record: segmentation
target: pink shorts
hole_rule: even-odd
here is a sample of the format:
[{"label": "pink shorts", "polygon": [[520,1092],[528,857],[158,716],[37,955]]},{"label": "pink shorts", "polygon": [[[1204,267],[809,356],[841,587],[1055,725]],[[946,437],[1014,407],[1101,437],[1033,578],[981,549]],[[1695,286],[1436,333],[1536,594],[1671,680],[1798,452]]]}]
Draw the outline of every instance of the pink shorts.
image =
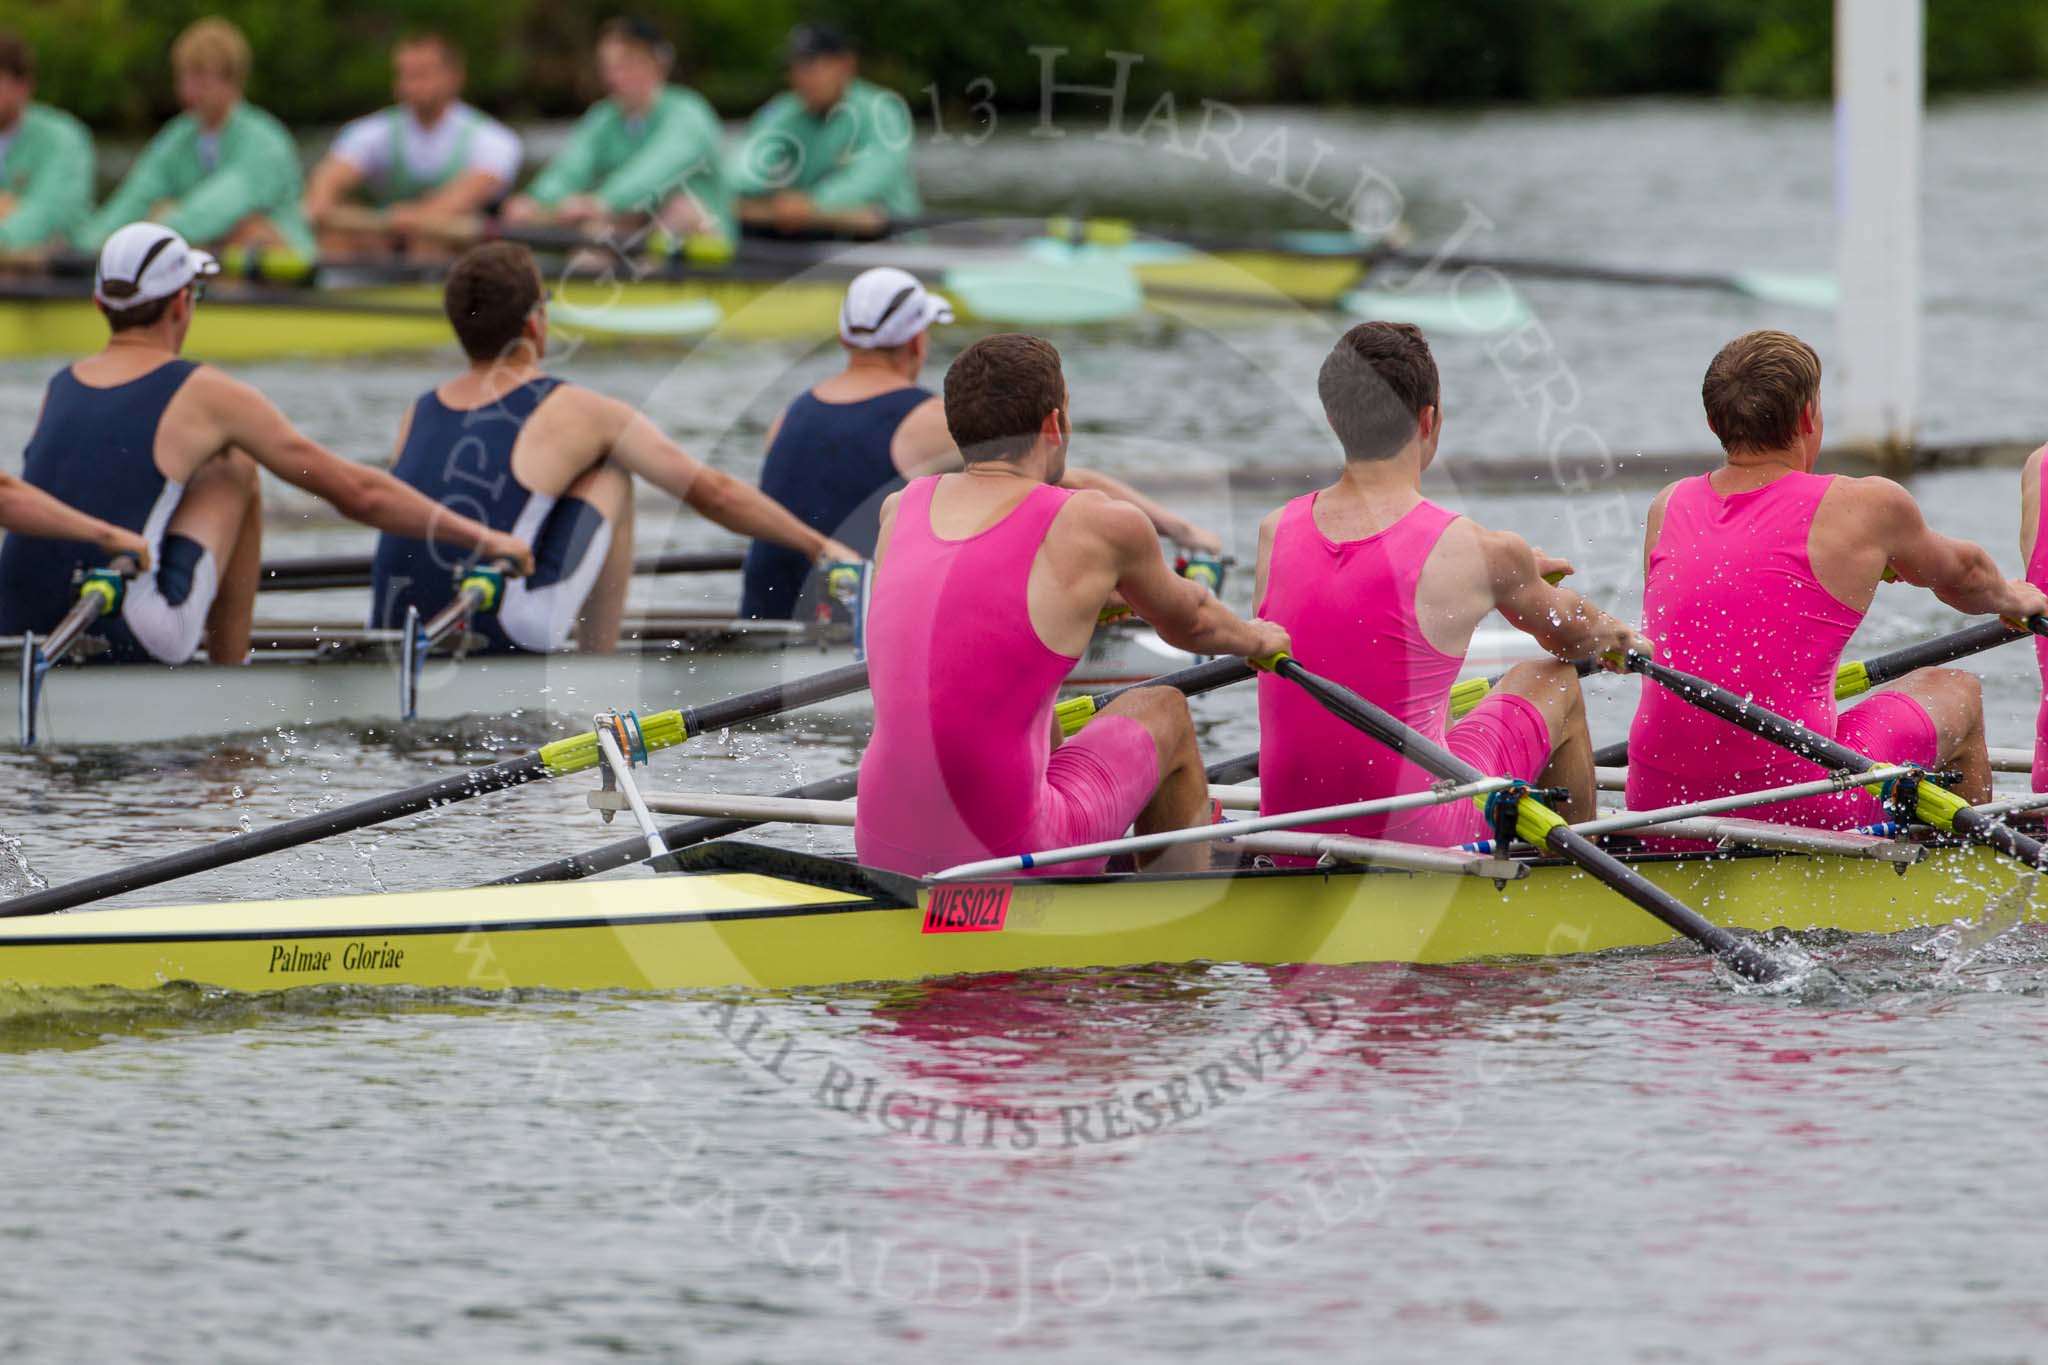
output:
[{"label": "pink shorts", "polygon": [[[1151,735],[1139,721],[1124,715],[1098,716],[1051,754],[1046,773],[1046,790],[1022,852],[1098,842],[1121,837],[1159,788],[1160,759]],[[1103,871],[1107,858],[1032,868],[1026,875],[1087,875]]]},{"label": "pink shorts", "polygon": [[[1534,784],[1548,764],[1553,746],[1547,724],[1536,704],[1515,694],[1493,691],[1447,732],[1445,748],[1489,777],[1503,776]],[[1470,801],[1460,801],[1404,813],[1389,820],[1383,838],[1444,848],[1491,837],[1482,808]]]},{"label": "pink shorts", "polygon": [[[1923,705],[1905,693],[1883,690],[1838,714],[1835,738],[1853,751],[1884,764],[1910,763],[1932,768],[1939,759],[1938,730]],[[1649,810],[1723,796],[1747,786],[1757,787],[1787,785],[1822,775],[1818,767],[1788,756],[1786,767],[1738,779],[1697,774],[1674,774],[1655,767],[1630,764],[1627,794],[1630,809]],[[1827,829],[1850,829],[1882,822],[1889,818],[1877,796],[1860,789],[1726,811],[1728,816]],[[1696,841],[1663,840],[1658,846],[1697,848],[1706,846]]]}]

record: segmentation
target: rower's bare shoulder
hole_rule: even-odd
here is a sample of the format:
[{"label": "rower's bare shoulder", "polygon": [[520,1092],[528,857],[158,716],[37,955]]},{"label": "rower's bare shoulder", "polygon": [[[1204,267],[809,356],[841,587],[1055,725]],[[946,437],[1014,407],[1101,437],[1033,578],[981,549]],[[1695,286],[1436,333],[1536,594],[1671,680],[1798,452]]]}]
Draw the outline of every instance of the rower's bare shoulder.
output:
[{"label": "rower's bare shoulder", "polygon": [[194,369],[179,390],[179,396],[188,396],[206,405],[245,402],[252,398],[264,397],[254,385],[239,379],[212,365],[202,364]]},{"label": "rower's bare shoulder", "polygon": [[1262,555],[1268,552],[1275,541],[1287,508],[1283,505],[1269,513],[1261,519],[1257,532],[1257,544]]},{"label": "rower's bare shoulder", "polygon": [[1516,532],[1484,526],[1468,517],[1460,515],[1447,525],[1437,542],[1436,552],[1444,556],[1482,559],[1491,565],[1504,556],[1511,557],[1519,553],[1532,553],[1528,541]]},{"label": "rower's bare shoulder", "polygon": [[244,431],[282,419],[282,415],[271,399],[256,386],[211,365],[201,365],[192,372],[180,388],[174,402],[188,412],[195,410],[221,429],[231,432]]},{"label": "rower's bare shoulder", "polygon": [[1819,510],[1831,514],[1854,518],[1858,524],[1876,527],[1889,527],[1904,523],[1918,523],[1923,519],[1916,500],[1903,485],[1890,478],[1874,476],[1838,476],[1824,495]]},{"label": "rower's bare shoulder", "polygon": [[2037,492],[2039,480],[2044,461],[2044,456],[2048,456],[2048,444],[2036,449],[2029,455],[2024,463],[2022,473],[2023,491],[2031,496]]},{"label": "rower's bare shoulder", "polygon": [[1142,543],[1157,551],[1158,535],[1147,515],[1134,505],[1111,497],[1100,490],[1089,488],[1072,491],[1055,524],[1066,523],[1069,527],[1096,535],[1121,546]]},{"label": "rower's bare shoulder", "polygon": [[660,429],[636,407],[618,398],[580,385],[564,383],[557,387],[535,411],[534,419],[547,422],[551,430],[573,432],[588,441],[600,455],[619,444],[640,423],[646,423],[642,431],[660,437]]},{"label": "rower's bare shoulder", "polygon": [[1461,517],[1448,527],[1439,542],[1439,552],[1447,556],[1469,556],[1473,562],[1482,566],[1489,579],[1497,585],[1516,582],[1535,576],[1536,561],[1535,550],[1526,538],[1513,531],[1483,527],[1467,518]]},{"label": "rower's bare shoulder", "polygon": [[535,418],[548,417],[555,419],[589,420],[594,417],[601,417],[615,423],[621,423],[637,410],[621,400],[582,385],[564,382],[557,385],[542,401],[535,410]]}]

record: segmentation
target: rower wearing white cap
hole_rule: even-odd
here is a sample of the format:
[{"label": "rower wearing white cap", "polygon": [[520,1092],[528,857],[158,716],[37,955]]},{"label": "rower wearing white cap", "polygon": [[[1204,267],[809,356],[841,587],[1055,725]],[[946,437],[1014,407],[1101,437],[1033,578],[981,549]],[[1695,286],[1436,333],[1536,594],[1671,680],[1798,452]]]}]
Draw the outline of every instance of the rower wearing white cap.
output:
[{"label": "rower wearing white cap", "polygon": [[[947,426],[942,399],[917,382],[929,354],[929,327],[955,320],[950,304],[907,271],[881,266],[861,273],[850,284],[840,310],[839,335],[846,367],[795,398],[769,427],[761,489],[818,531],[834,536],[869,558],[874,552],[882,501],[912,477],[958,470],[964,465]],[[757,541],[748,552],[743,575],[741,616],[756,619],[790,619],[816,600],[805,592],[811,564]],[[1143,509],[1159,532],[1190,551],[1219,553],[1222,543],[1213,533],[1177,516],[1113,477],[1068,467],[1062,487],[1095,489]]]},{"label": "rower wearing white cap", "polygon": [[[473,247],[454,263],[444,288],[444,310],[469,360],[465,370],[418,398],[401,426],[394,474],[422,493],[532,541],[538,571],[509,589],[494,615],[476,617],[471,626],[497,651],[549,652],[575,638],[585,651],[609,651],[617,642],[633,561],[633,476],[638,475],[721,527],[785,547],[802,562],[846,560],[852,551],[807,526],[747,484],[694,460],[630,405],[547,374],[543,367],[549,339],[545,290],[533,255],[522,245],[500,242]],[[457,592],[446,555],[405,532],[380,537],[374,563],[372,625],[401,626],[409,606],[428,618]]]},{"label": "rower wearing white cap", "polygon": [[[92,628],[108,642],[111,660],[186,663],[203,638],[213,662],[245,660],[261,556],[259,465],[327,501],[348,518],[392,532],[432,536],[453,552],[509,561],[521,574],[532,568],[526,544],[438,506],[384,472],[337,456],[303,435],[257,389],[179,355],[206,280],[219,272],[216,260],[167,227],[145,221],[114,231],[100,253],[93,295],[112,332],[105,348],[54,375],[24,457],[24,480],[61,501],[140,537],[155,567],[134,582],[119,611]],[[0,633],[47,632],[66,614],[77,569],[104,565],[118,546],[14,534],[0,548]]]}]

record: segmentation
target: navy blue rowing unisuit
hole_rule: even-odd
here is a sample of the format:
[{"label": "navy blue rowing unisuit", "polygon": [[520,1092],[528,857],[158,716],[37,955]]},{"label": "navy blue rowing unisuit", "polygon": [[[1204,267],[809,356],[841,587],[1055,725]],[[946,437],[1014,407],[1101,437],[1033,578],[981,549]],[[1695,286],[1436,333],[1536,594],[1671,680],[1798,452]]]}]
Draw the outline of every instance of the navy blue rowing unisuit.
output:
[{"label": "navy blue rowing unisuit", "polygon": [[[512,473],[512,451],[528,419],[562,381],[545,375],[510,391],[489,405],[467,410],[450,409],[432,390],[417,399],[405,444],[392,471],[396,477],[448,509],[525,540],[535,551],[536,573],[510,584],[497,614],[477,617],[471,625],[495,650],[542,652],[560,647],[599,568],[611,535],[609,523],[582,499],[539,494],[519,483]],[[371,626],[401,628],[408,606],[416,606],[423,620],[453,600],[456,573],[474,557],[458,547],[387,534],[379,539],[373,563]]]},{"label": "navy blue rowing unisuit", "polygon": [[[199,546],[183,537],[166,538],[165,531],[185,487],[166,478],[153,459],[157,433],[164,412],[198,363],[174,358],[132,381],[107,387],[86,385],[67,366],[50,379],[39,421],[24,454],[23,480],[77,509],[142,535],[151,545],[158,569],[135,587],[177,606],[189,595]],[[105,564],[110,557],[96,545],[9,533],[0,547],[0,634],[44,633],[57,626],[74,601],[76,572]],[[102,658],[125,661],[155,658],[137,642],[120,616],[104,619],[91,630],[113,646]]]},{"label": "navy blue rowing unisuit", "polygon": [[[931,391],[912,385],[853,403],[830,403],[806,391],[790,404],[768,452],[761,476],[761,489],[807,525],[871,558],[878,538],[880,504],[904,483],[890,456],[894,434],[914,409],[933,397]],[[812,566],[805,556],[789,548],[756,540],[744,561],[740,616],[750,619],[790,619],[798,614]]]}]

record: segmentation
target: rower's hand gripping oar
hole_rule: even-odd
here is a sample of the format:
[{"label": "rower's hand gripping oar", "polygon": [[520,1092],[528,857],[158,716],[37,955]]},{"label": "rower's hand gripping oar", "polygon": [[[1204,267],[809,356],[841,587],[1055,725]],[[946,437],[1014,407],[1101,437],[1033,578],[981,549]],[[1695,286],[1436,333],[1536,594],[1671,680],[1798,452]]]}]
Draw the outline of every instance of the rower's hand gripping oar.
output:
[{"label": "rower's hand gripping oar", "polygon": [[[1608,657],[1627,670],[1645,676],[1694,706],[1808,760],[1839,771],[1862,774],[1882,765],[1832,738],[1761,707],[1727,689],[1634,652]],[[2048,867],[2048,848],[1971,807],[1964,799],[1924,777],[1912,782],[1908,794],[1912,816],[1933,827],[1984,845],[2037,868]]]},{"label": "rower's hand gripping oar", "polygon": [[[1539,849],[1546,849],[1567,860],[1676,931],[1700,944],[1749,981],[1770,982],[1784,976],[1785,968],[1760,947],[1711,922],[1573,830],[1561,818],[1522,788],[1494,793],[1487,802],[1512,801],[1517,835]],[[1485,774],[1343,685],[1310,672],[1285,653],[1252,663],[1302,687],[1326,710],[1441,779],[1462,783],[1484,780]]]},{"label": "rower's hand gripping oar", "polygon": [[463,629],[475,615],[495,612],[503,600],[507,576],[514,565],[500,558],[487,565],[477,565],[458,572],[455,597],[423,624],[416,606],[408,605],[401,639],[399,716],[402,721],[417,720],[419,683],[425,663],[434,648],[459,629]]},{"label": "rower's hand gripping oar", "polygon": [[133,557],[121,554],[105,566],[89,570],[81,576],[74,605],[50,635],[38,643],[32,632],[23,636],[18,708],[20,742],[25,749],[37,743],[36,723],[43,683],[50,668],[64,658],[92,624],[119,611],[129,582],[140,570]]},{"label": "rower's hand gripping oar", "polygon": [[[600,761],[600,745],[594,731],[552,742],[534,753],[445,777],[398,792],[227,838],[208,845],[0,902],[0,918],[48,913],[140,889],[496,791],[592,768]],[[868,666],[855,663],[791,683],[762,689],[699,707],[665,711],[639,719],[640,740],[648,751],[671,747],[693,737],[866,689]]]}]

